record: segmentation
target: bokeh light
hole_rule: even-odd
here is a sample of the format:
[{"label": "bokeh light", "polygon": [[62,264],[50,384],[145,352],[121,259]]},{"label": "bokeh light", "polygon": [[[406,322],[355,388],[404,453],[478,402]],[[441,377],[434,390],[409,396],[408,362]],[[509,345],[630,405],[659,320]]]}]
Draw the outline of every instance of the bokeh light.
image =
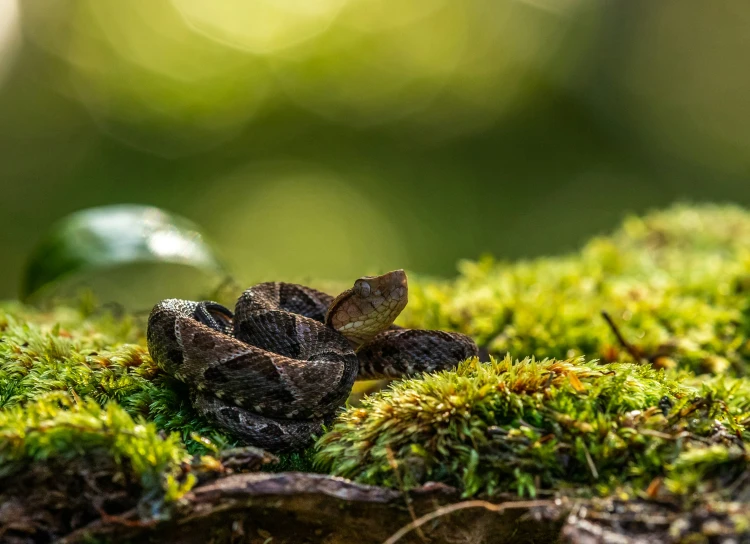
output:
[{"label": "bokeh light", "polygon": [[[299,104],[317,113],[346,124],[365,126],[393,121],[411,112],[425,108],[446,83],[463,56],[468,33],[465,9],[460,2],[445,2],[436,9],[429,10],[420,18],[400,24],[379,24],[379,20],[389,20],[378,1],[350,3],[331,31],[315,40],[314,47],[300,46],[269,59],[284,90]],[[423,8],[421,0],[403,0],[407,12],[412,13],[408,5],[413,1]],[[360,28],[363,17],[371,22],[367,29]],[[350,17],[355,24],[346,24]]]},{"label": "bokeh light", "polygon": [[167,157],[202,150],[231,138],[270,108],[283,108],[283,94],[296,105],[336,123],[358,127],[389,125],[407,117],[411,122],[398,128],[410,138],[417,132],[431,140],[481,130],[533,98],[547,84],[542,80],[569,77],[591,57],[586,45],[598,35],[592,0],[571,0],[558,4],[512,0],[403,0],[395,10],[389,0],[329,0],[311,3],[298,0],[244,2],[232,0],[209,4],[195,0],[137,0],[125,3],[108,0],[83,0],[72,5],[56,3],[56,16],[42,3],[32,0],[29,25],[38,42],[68,63],[73,91],[105,132],[127,143]]},{"label": "bokeh light", "polygon": [[[196,34],[184,22],[183,18],[168,2],[144,0],[121,2],[114,0],[83,0],[68,8],[68,26],[62,29],[46,26],[33,34],[42,36],[40,43],[65,61],[69,69],[66,82],[103,131],[127,144],[161,155],[177,156],[214,147],[232,137],[247,124],[264,101],[269,89],[269,79],[262,65],[255,59]],[[57,26],[43,5],[36,4],[33,14],[44,12],[37,21]]]},{"label": "bokeh light", "polygon": [[239,279],[346,279],[398,267],[443,277],[455,273],[456,261],[489,253],[508,259],[573,250],[593,234],[614,228],[625,212],[640,212],[679,200],[727,200],[750,205],[748,72],[750,5],[576,0],[216,0],[0,0],[0,212],[5,242],[0,291],[13,296],[27,255],[56,219],[86,207],[135,202],[158,206],[196,220],[217,243]]},{"label": "bokeh light", "polygon": [[580,13],[592,10],[592,3],[585,0],[573,0],[561,4],[554,10],[514,0],[434,1],[404,0],[395,11],[387,0],[365,0],[347,4],[332,30],[312,42],[269,58],[283,89],[299,104],[334,121],[355,126],[369,126],[392,122],[410,114],[418,128],[437,127],[446,135],[481,129],[529,97],[539,85],[539,72],[548,71],[550,76],[568,72],[588,56],[580,45],[596,34],[589,17],[577,18]]},{"label": "bokeh light", "polygon": [[409,265],[402,233],[394,226],[381,200],[360,192],[332,173],[310,164],[280,162],[260,164],[234,172],[228,179],[216,180],[204,189],[191,215],[202,219],[223,243],[225,259],[245,282],[279,279],[300,280],[320,278],[343,279],[361,276],[366,272],[381,272]]},{"label": "bokeh light", "polygon": [[306,41],[325,31],[338,14],[346,0],[319,0],[312,2],[304,0],[229,0],[222,2],[206,2],[199,0],[172,0],[173,4],[185,18],[186,22],[197,31],[212,39],[231,46],[257,54],[268,54]]},{"label": "bokeh light", "polygon": [[0,0],[0,85],[2,84],[4,77],[8,72],[12,65],[20,45],[20,31],[19,24],[20,12],[17,0]]}]

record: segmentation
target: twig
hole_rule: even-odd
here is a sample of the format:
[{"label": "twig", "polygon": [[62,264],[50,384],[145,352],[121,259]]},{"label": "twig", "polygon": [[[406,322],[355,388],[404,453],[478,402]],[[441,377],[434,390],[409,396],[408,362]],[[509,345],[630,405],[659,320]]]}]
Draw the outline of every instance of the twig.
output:
[{"label": "twig", "polygon": [[[386,446],[386,453],[389,464],[394,472],[397,482],[405,501],[406,506],[413,523],[417,520],[416,514],[413,508],[411,499],[403,483],[394,453],[390,446]],[[418,535],[423,542],[428,542],[428,540],[421,529],[417,525],[416,530]]]},{"label": "twig", "polygon": [[483,508],[492,512],[501,513],[509,509],[525,509],[544,506],[550,506],[554,504],[553,501],[546,500],[526,501],[510,501],[497,504],[482,500],[472,500],[453,504],[439,508],[434,511],[414,520],[389,537],[383,544],[394,544],[400,540],[408,533],[435,519],[460,510],[475,508]]},{"label": "twig", "polygon": [[598,471],[594,462],[588,450],[584,444],[583,448],[586,460],[593,477],[596,481],[599,478]]},{"label": "twig", "polygon": [[619,329],[608,312],[602,310],[601,313],[602,316],[608,324],[620,344],[631,356],[637,363],[643,363],[643,359],[638,353],[635,347],[626,340],[619,330]]},{"label": "twig", "polygon": [[676,440],[680,438],[683,438],[690,435],[686,432],[675,435],[670,434],[651,429],[640,429],[639,433],[643,435],[650,436],[667,440]]},{"label": "twig", "polygon": [[138,515],[136,509],[132,509],[120,515],[113,515],[109,514],[100,507],[96,506],[95,507],[104,523],[121,525],[127,527],[136,528],[152,527],[159,523],[157,519],[153,519],[145,521],[142,521],[138,519],[127,519]]}]

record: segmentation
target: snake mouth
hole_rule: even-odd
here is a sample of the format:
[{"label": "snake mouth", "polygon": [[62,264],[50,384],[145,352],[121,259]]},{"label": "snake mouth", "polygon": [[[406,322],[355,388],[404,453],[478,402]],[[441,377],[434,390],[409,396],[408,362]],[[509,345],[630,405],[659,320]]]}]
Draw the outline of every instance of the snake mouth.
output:
[{"label": "snake mouth", "polygon": [[393,275],[394,281],[399,285],[397,286],[407,288],[407,275],[403,269],[399,269],[388,273]]},{"label": "snake mouth", "polygon": [[387,273],[382,276],[378,277],[382,284],[381,290],[389,299],[397,301],[402,301],[405,306],[408,294],[408,286],[407,275],[403,269],[399,269]]}]

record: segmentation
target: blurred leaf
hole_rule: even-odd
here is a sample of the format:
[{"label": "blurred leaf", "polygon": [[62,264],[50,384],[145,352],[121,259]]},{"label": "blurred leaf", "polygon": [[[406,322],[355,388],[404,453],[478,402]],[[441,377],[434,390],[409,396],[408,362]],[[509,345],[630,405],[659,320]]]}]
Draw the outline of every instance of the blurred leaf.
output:
[{"label": "blurred leaf", "polygon": [[135,205],[114,205],[83,210],[62,218],[40,242],[31,254],[22,277],[21,298],[26,301],[37,301],[54,296],[78,295],[82,289],[91,290],[97,297],[127,305],[135,301],[139,304],[172,296],[193,296],[206,293],[228,275],[224,266],[197,226],[189,220],[154,207]]}]

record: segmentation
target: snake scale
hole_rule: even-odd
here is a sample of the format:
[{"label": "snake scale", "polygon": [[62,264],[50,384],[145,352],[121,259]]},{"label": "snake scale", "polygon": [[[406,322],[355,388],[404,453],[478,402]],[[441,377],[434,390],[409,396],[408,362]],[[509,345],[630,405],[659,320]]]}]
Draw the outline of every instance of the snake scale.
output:
[{"label": "snake scale", "polygon": [[466,335],[442,331],[406,329],[395,326],[393,322],[408,302],[407,276],[402,269],[381,275],[361,277],[353,286],[336,297],[302,285],[277,282],[260,283],[246,290],[237,301],[234,313],[218,303],[169,299],[158,302],[149,316],[147,335],[148,347],[153,358],[165,372],[190,386],[192,404],[199,413],[247,444],[278,452],[296,450],[307,446],[346,400],[356,379],[393,378],[449,368],[478,353],[476,344]]}]

